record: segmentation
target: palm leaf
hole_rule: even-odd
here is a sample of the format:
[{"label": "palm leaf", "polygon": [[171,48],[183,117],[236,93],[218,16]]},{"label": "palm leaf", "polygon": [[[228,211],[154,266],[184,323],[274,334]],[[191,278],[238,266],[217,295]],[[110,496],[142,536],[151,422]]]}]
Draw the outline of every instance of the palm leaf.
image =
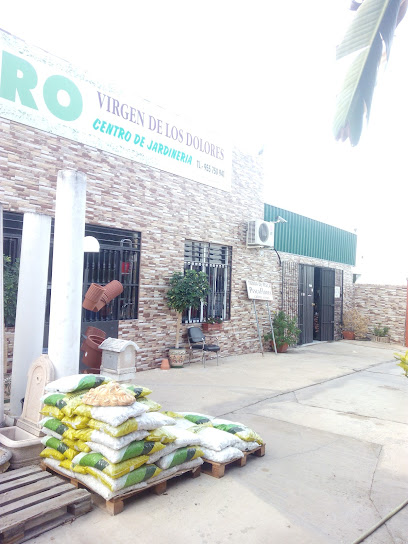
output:
[{"label": "palm leaf", "polygon": [[401,3],[401,0],[365,0],[359,9],[343,40],[337,50],[337,60],[354,53],[356,55],[347,73],[341,90],[338,96],[337,100],[333,130],[336,138],[344,140],[350,138],[351,145],[356,145],[360,138],[363,125],[364,114],[369,117],[378,70],[384,46],[388,58],[401,4],[405,4],[405,0]]}]

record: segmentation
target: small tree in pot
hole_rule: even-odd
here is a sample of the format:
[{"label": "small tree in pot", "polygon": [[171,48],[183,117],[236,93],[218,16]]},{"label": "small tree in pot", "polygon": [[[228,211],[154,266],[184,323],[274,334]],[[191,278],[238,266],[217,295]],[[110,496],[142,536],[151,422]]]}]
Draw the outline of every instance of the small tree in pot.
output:
[{"label": "small tree in pot", "polygon": [[175,350],[183,350],[177,357],[178,361],[175,361],[171,351],[169,352],[170,362],[171,366],[183,366],[185,354],[184,348],[180,348],[180,333],[182,317],[183,312],[188,308],[198,309],[209,291],[209,285],[207,275],[203,272],[198,272],[194,270],[187,270],[184,274],[180,272],[174,272],[169,281],[170,287],[167,293],[167,306],[177,312],[176,337]]},{"label": "small tree in pot", "polygon": [[[297,344],[298,339],[301,331],[297,326],[297,318],[295,317],[291,318],[281,310],[275,316],[273,320],[273,329],[277,351],[281,353],[286,352],[289,345]],[[264,340],[271,342],[271,347],[273,350],[272,335],[270,332],[264,336]]]}]

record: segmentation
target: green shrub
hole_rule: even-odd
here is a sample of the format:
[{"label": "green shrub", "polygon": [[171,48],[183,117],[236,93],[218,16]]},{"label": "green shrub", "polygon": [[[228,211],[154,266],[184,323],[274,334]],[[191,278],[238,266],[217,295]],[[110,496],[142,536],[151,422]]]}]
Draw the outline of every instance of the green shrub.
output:
[{"label": "green shrub", "polygon": [[11,258],[7,256],[3,256],[4,260],[3,273],[4,297],[4,325],[7,327],[13,327],[15,323],[17,300],[18,283],[19,273],[19,259],[17,259],[13,262],[11,262]]},{"label": "green shrub", "polygon": [[373,332],[375,336],[381,337],[385,337],[387,336],[390,329],[390,327],[386,326],[382,327],[379,325],[376,327],[374,327]]}]

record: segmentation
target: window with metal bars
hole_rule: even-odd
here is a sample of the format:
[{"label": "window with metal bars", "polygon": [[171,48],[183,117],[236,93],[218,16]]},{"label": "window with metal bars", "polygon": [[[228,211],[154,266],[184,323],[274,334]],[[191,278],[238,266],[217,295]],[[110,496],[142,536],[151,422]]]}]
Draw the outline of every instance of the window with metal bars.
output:
[{"label": "window with metal bars", "polygon": [[12,212],[3,211],[3,254],[11,258],[11,262],[13,263],[20,257],[21,247],[21,243],[23,220],[23,214]]},{"label": "window with metal bars", "polygon": [[185,242],[184,263],[184,270],[191,269],[205,272],[209,281],[210,289],[209,293],[207,297],[206,304],[202,303],[199,309],[190,309],[186,311],[183,317],[183,321],[188,323],[205,321],[209,317],[219,317],[223,320],[230,320],[231,276],[232,247],[190,240]]},{"label": "window with metal bars", "polygon": [[119,229],[115,229],[93,225],[85,225],[85,235],[95,237],[100,243],[100,253],[84,253],[84,275],[83,292],[84,296],[91,283],[105,285],[114,279],[121,282],[124,288],[123,292],[100,311],[96,313],[83,309],[82,320],[88,322],[135,319],[138,315],[138,301],[141,233]]},{"label": "window with metal bars", "polygon": [[[97,314],[83,309],[81,321],[92,322],[135,319],[138,315],[138,298],[141,240],[141,233],[127,230],[104,227],[96,225],[85,225],[85,236],[93,236],[99,241],[100,247],[99,253],[84,253],[83,295],[92,282],[104,285],[113,280],[117,280],[121,282],[124,288],[123,293],[111,302]],[[3,216],[3,228],[4,254],[11,257],[12,261],[20,257],[23,220],[23,214],[4,211]],[[51,291],[52,258],[54,223],[52,220],[46,316],[46,325],[49,321],[49,314]]]}]

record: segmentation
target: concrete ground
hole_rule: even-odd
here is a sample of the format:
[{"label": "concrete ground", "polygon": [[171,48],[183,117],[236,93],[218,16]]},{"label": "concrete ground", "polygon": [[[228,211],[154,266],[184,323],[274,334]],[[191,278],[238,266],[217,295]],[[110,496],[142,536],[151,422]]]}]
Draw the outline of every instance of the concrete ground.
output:
[{"label": "concrete ground", "polygon": [[[408,382],[392,357],[395,350],[405,352],[406,348],[371,342],[342,341],[333,343],[320,343],[292,349],[286,354],[267,353],[224,358],[218,367],[211,360],[204,369],[198,362],[182,369],[154,370],[138,374],[136,382],[153,390],[151,397],[168,410],[191,410],[239,421],[259,432],[266,442],[266,455],[261,458],[250,456],[245,467],[227,466],[225,476],[219,480],[204,474],[196,479],[181,477],[169,482],[166,495],[156,496],[147,492],[127,501],[121,515],[111,517],[98,508],[69,525],[57,528],[32,540],[32,544],[43,544],[55,541],[59,544],[121,542],[197,544],[220,544],[241,542],[287,544],[350,544],[392,510],[408,498]],[[365,544],[408,544],[408,505],[366,540]]]}]

